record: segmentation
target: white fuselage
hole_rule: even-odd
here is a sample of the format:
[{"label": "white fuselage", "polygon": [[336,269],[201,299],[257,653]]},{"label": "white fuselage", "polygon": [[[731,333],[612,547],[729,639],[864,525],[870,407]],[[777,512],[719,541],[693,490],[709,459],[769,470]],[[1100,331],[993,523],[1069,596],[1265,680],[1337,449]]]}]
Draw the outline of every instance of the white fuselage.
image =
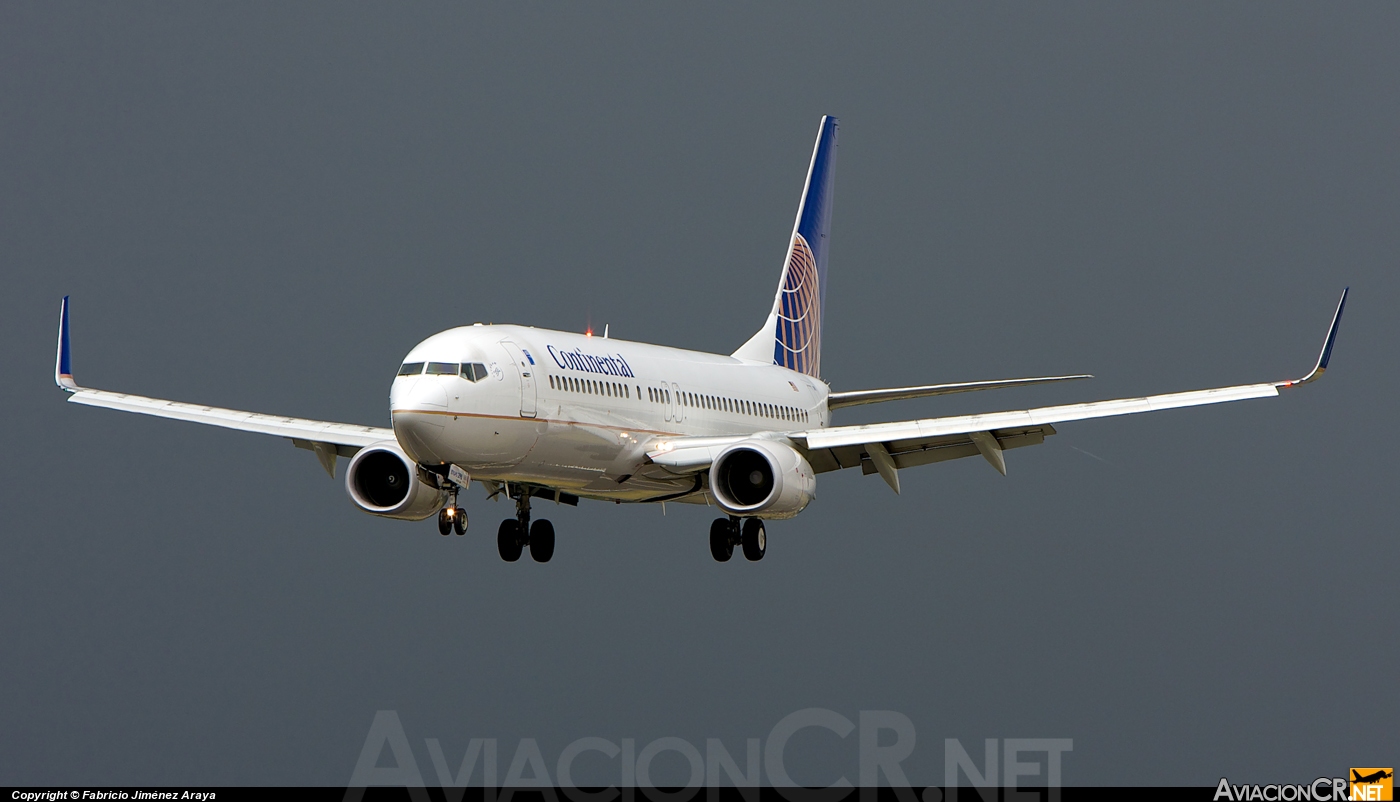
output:
[{"label": "white fuselage", "polygon": [[662,470],[630,471],[649,447],[668,436],[723,436],[814,429],[828,425],[827,384],[781,366],[749,363],[732,357],[530,327],[479,324],[444,331],[423,341],[405,356],[404,363],[481,364],[487,371],[478,381],[459,375],[423,373],[396,377],[389,395],[393,427],[401,448],[423,465],[454,463],[480,479],[537,484],[585,496],[629,501],[684,496],[699,489],[694,477],[672,475]]}]

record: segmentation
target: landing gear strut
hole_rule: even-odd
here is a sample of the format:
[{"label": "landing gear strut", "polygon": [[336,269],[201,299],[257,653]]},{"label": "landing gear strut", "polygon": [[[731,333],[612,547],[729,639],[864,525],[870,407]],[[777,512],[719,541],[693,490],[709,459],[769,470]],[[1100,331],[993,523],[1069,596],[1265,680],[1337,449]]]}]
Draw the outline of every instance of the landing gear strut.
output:
[{"label": "landing gear strut", "polygon": [[548,562],[553,556],[555,545],[555,537],[553,525],[547,520],[536,521],[532,524],[530,518],[530,497],[528,488],[522,487],[516,497],[516,517],[502,522],[498,531],[498,551],[502,559],[508,562],[516,562],[522,555],[527,545],[532,558],[539,563]]}]

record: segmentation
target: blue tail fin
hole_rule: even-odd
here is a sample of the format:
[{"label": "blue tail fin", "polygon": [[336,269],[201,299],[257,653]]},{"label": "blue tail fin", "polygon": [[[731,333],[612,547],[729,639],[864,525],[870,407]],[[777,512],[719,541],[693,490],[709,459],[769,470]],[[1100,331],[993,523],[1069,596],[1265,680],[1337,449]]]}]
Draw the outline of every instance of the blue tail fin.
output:
[{"label": "blue tail fin", "polygon": [[827,273],[827,261],[839,121],[828,115],[822,120],[789,245],[787,259],[772,309],[764,327],[732,355],[738,358],[755,361],[768,361],[814,377],[820,377],[821,336]]}]

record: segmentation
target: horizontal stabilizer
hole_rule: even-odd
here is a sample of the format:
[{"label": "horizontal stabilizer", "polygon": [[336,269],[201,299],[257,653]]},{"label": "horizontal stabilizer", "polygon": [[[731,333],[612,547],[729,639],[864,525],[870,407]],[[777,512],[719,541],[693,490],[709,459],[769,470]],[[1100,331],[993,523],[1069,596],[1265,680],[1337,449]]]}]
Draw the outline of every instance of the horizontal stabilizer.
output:
[{"label": "horizontal stabilizer", "polygon": [[1089,373],[1063,376],[1039,377],[956,383],[831,393],[828,397],[828,408],[833,410],[846,407],[883,402],[1001,388],[1025,386],[1092,378]]}]

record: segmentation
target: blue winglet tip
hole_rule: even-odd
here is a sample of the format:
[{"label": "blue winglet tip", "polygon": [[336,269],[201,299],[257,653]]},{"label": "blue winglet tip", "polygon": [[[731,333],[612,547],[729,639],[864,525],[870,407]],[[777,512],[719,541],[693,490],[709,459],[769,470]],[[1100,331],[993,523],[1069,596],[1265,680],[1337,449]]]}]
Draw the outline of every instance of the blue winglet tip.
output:
[{"label": "blue winglet tip", "polygon": [[55,374],[55,381],[58,386],[66,390],[76,390],[77,386],[72,375],[69,315],[69,296],[64,296],[61,306],[57,354]]},{"label": "blue winglet tip", "polygon": [[1349,291],[1349,286],[1344,289],[1332,322],[1319,360],[1318,367],[1324,370],[1328,367],[1332,351],[1339,328],[1340,321]]}]

